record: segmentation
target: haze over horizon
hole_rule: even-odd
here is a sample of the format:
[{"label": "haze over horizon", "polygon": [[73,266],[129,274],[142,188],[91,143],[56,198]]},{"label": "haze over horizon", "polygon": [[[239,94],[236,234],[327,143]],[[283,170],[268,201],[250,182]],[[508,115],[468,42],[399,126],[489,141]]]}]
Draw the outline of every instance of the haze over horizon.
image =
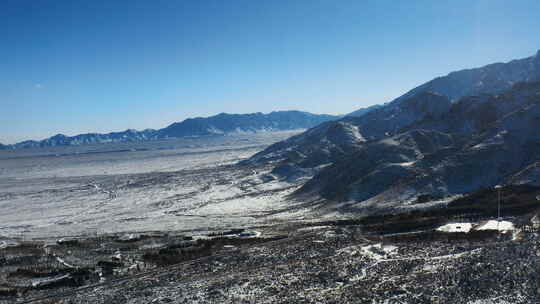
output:
[{"label": "haze over horizon", "polygon": [[428,1],[403,2],[383,1],[270,1],[266,2],[242,1],[129,1],[8,1],[0,5],[0,33],[4,39],[0,52],[0,96],[2,111],[0,143],[9,144],[28,139],[41,139],[59,133],[70,135],[91,132],[104,133],[129,129],[161,128],[189,117],[214,115],[221,112],[234,113],[267,112],[292,109],[327,114],[345,114],[366,106],[387,102],[424,82],[456,70],[532,56],[540,47],[540,37],[531,34],[531,29],[540,27],[540,1],[454,1],[447,3]]}]

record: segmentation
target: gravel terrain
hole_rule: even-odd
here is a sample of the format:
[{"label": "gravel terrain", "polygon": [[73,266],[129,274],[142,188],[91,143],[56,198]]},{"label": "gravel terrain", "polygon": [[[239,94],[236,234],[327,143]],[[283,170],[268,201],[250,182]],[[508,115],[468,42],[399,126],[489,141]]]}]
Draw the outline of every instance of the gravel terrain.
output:
[{"label": "gravel terrain", "polygon": [[297,229],[291,232],[288,239],[235,248],[225,254],[221,254],[164,269],[162,271],[81,290],[71,294],[41,301],[41,303],[262,303],[531,303],[540,300],[540,239],[537,233],[524,233],[518,240],[510,234],[493,235],[477,238],[463,234],[448,234],[452,237],[433,237],[425,241],[417,233],[406,237],[365,235],[357,226],[330,227],[326,226]]}]

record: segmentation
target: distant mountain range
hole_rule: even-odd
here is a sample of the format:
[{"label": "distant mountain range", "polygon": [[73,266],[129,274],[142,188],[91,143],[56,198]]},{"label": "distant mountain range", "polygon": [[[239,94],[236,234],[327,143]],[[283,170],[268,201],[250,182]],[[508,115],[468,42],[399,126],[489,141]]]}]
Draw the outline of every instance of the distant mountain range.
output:
[{"label": "distant mountain range", "polygon": [[319,114],[312,114],[307,112],[295,111],[277,111],[266,114],[261,113],[245,114],[229,114],[223,113],[206,118],[197,118],[187,119],[179,123],[174,123],[164,129],[158,130],[156,134],[158,138],[162,138],[192,136],[200,136],[218,134],[236,133],[284,130],[303,129],[310,128],[327,121],[338,119],[338,116]]},{"label": "distant mountain range", "polygon": [[165,128],[157,130],[149,129],[141,131],[129,129],[122,132],[114,132],[105,134],[93,133],[81,134],[74,136],[69,136],[58,134],[40,141],[30,140],[10,145],[0,145],[0,149],[12,149],[59,146],[68,146],[117,142],[134,142],[163,139],[196,136],[221,135],[235,133],[247,133],[284,130],[305,129],[313,127],[321,123],[340,118],[338,116],[319,114],[297,111],[277,111],[266,114],[261,113],[245,114],[229,114],[223,113],[213,116],[204,118],[200,117],[187,119],[181,122],[174,123]]},{"label": "distant mountain range", "polygon": [[63,146],[69,146],[104,143],[119,142],[132,142],[156,139],[155,134],[157,130],[149,129],[140,131],[129,129],[122,132],[114,132],[105,134],[93,133],[81,134],[74,136],[67,136],[62,134],[58,134],[40,141],[30,140],[21,142],[11,145],[6,146],[6,148],[16,149],[27,148]]},{"label": "distant mountain range", "polygon": [[295,194],[300,195],[319,196],[328,200],[348,202],[347,208],[389,204],[403,204],[423,195],[438,197],[472,191],[481,187],[490,187],[500,183],[540,183],[540,170],[536,169],[540,152],[540,66],[540,50],[536,55],[523,59],[455,72],[435,79],[417,87],[402,96],[359,117],[348,116],[338,120],[326,122],[305,132],[272,145],[241,164],[275,163],[273,174],[287,179],[299,172],[319,172]]}]

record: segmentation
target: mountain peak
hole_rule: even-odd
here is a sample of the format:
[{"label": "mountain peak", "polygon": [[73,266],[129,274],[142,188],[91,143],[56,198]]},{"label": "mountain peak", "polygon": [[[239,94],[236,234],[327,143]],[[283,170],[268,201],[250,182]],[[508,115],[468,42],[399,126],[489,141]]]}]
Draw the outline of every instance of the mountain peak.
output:
[{"label": "mountain peak", "polygon": [[[428,129],[435,125],[457,104],[457,108],[468,103],[459,103],[459,100],[467,96],[480,96],[484,94],[499,94],[503,92],[510,93],[514,84],[524,82],[540,81],[540,51],[532,61],[530,56],[526,58],[514,60],[506,63],[496,63],[477,68],[467,69],[450,73],[446,76],[433,79],[409,91],[405,94],[384,105],[367,110],[363,109],[350,114],[342,120],[351,124],[367,142],[382,140],[407,128],[415,127],[421,122],[428,122],[432,124],[424,127]],[[322,164],[342,159],[343,155],[357,151],[360,145],[349,145],[347,141],[339,141],[331,142],[330,138],[333,131],[337,129],[339,121],[326,123],[284,141],[276,143],[253,157],[250,161],[263,162],[267,160],[273,161],[277,159],[288,161],[289,151],[296,151],[305,156],[299,161],[295,160],[290,161],[306,167],[316,167]],[[491,109],[481,107],[478,115],[479,119],[475,120],[474,130],[486,127],[486,117],[496,112]],[[465,117],[455,117],[454,125]],[[473,103],[469,108],[474,108],[479,103]],[[525,89],[517,88],[516,90],[526,91]],[[463,130],[470,128],[467,125]]]},{"label": "mountain peak", "polygon": [[[437,77],[421,85],[414,88],[403,95],[393,100],[391,103],[399,102],[412,96],[421,91],[432,91],[447,96],[454,102],[465,96],[477,95],[483,93],[498,93],[507,90],[515,83],[523,81],[535,81],[539,79],[540,67],[540,49],[535,55],[520,59],[513,60],[505,63],[495,63],[476,68],[467,69],[451,72],[447,76]],[[535,63],[531,68],[523,69],[524,65],[528,65],[530,63]]]}]

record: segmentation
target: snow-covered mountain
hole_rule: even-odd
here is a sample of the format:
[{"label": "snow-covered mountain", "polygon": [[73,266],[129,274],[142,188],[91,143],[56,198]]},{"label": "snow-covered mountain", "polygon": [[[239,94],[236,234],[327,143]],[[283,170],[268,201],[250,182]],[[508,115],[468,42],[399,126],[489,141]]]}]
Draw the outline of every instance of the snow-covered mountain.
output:
[{"label": "snow-covered mountain", "polygon": [[440,197],[472,191],[482,187],[490,187],[500,183],[538,183],[540,173],[536,166],[540,152],[540,90],[540,52],[535,56],[502,64],[495,64],[480,68],[451,73],[447,76],[435,79],[382,106],[359,117],[348,117],[322,124],[305,132],[272,145],[241,164],[274,163],[274,174],[285,178],[295,172],[319,172],[298,191],[297,195],[322,198],[326,200],[348,202],[347,208],[376,206],[380,208],[386,205],[395,206],[414,201],[420,196]]},{"label": "snow-covered mountain", "polygon": [[537,167],[540,151],[540,82],[519,84],[500,94],[466,97],[451,106],[447,112],[438,117],[432,117],[403,129],[395,135],[363,144],[357,151],[323,169],[300,190],[299,194],[319,195],[327,199],[351,202],[348,208],[373,206],[396,205],[415,201],[419,196],[443,197],[449,195],[466,193],[485,187],[492,187],[498,184],[521,183],[538,184],[539,176]]},{"label": "snow-covered mountain", "polygon": [[117,142],[132,142],[150,140],[155,139],[156,130],[148,129],[141,131],[130,129],[122,132],[114,132],[105,134],[93,133],[81,134],[74,136],[67,136],[62,134],[58,134],[46,139],[39,141],[30,140],[21,142],[10,146],[10,148],[18,149],[21,148],[46,147],[57,146],[70,146],[91,144],[95,144]]},{"label": "snow-covered mountain", "polygon": [[291,162],[302,168],[317,166],[335,161],[361,148],[366,141],[371,141],[387,137],[397,132],[402,128],[419,121],[433,117],[439,117],[448,111],[452,102],[446,97],[432,92],[421,92],[398,103],[393,103],[372,111],[360,117],[346,117],[340,120],[328,122],[315,127],[305,132],[273,145],[249,159],[246,163],[262,163],[270,161],[276,161]]},{"label": "snow-covered mountain", "polygon": [[277,111],[266,114],[261,113],[243,114],[229,114],[223,113],[213,116],[205,118],[197,118],[187,119],[181,122],[172,124],[164,129],[158,130],[157,135],[160,138],[207,135],[246,132],[252,132],[303,129],[310,128],[326,121],[337,119],[338,116],[313,114],[299,111]]},{"label": "snow-covered mountain", "polygon": [[93,133],[81,134],[74,136],[67,136],[62,134],[58,134],[49,138],[39,141],[31,140],[25,141],[12,145],[4,146],[0,145],[0,149],[5,148],[17,149],[22,148],[78,145],[108,143],[115,142],[134,142],[181,137],[213,135],[236,133],[304,129],[313,127],[323,122],[340,118],[337,116],[318,114],[314,114],[298,111],[279,111],[266,114],[261,113],[245,114],[227,114],[223,113],[213,116],[204,118],[200,117],[187,119],[181,122],[174,123],[167,127],[159,130],[148,129],[141,131],[131,129],[121,132],[114,132],[105,134]]},{"label": "snow-covered mountain", "polygon": [[[540,50],[536,55],[523,59],[502,63],[491,64],[480,68],[464,70],[450,73],[446,76],[437,78],[419,86],[390,102],[372,110],[359,117],[347,116],[339,120],[323,124],[287,140],[274,144],[252,158],[247,162],[256,163],[278,160],[292,163],[301,167],[312,167],[327,163],[332,162],[357,149],[362,146],[361,142],[377,140],[393,135],[401,129],[433,117],[438,117],[446,113],[450,109],[451,105],[463,97],[499,93],[512,87],[515,83],[525,82],[540,81]],[[351,138],[351,130],[355,130],[355,137]],[[287,158],[292,154],[298,154],[292,159]],[[346,140],[340,140],[344,138],[350,138]]]},{"label": "snow-covered mountain", "polygon": [[432,91],[446,96],[453,101],[457,101],[462,97],[467,96],[478,95],[484,93],[498,93],[510,88],[515,84],[521,82],[531,82],[540,81],[540,49],[535,55],[527,58],[515,60],[505,63],[496,63],[487,65],[483,67],[463,70],[452,72],[445,76],[436,78],[413,89],[393,101],[398,102],[401,100],[406,99],[423,91]]}]

